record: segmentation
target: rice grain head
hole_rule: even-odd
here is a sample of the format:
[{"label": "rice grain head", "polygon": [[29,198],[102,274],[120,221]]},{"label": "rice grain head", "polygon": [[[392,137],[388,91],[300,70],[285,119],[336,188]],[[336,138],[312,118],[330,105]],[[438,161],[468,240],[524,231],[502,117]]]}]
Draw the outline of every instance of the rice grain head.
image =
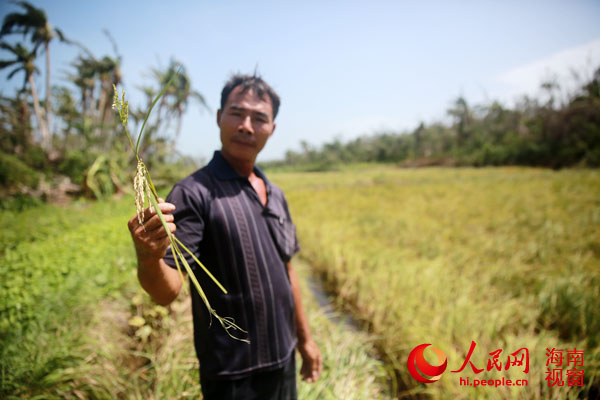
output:
[{"label": "rice grain head", "polygon": [[135,203],[136,207],[136,211],[139,223],[143,226],[144,216],[144,211],[146,199],[146,195],[151,196],[148,183],[146,176],[147,171],[143,162],[139,160],[137,165],[136,174],[134,178]]}]

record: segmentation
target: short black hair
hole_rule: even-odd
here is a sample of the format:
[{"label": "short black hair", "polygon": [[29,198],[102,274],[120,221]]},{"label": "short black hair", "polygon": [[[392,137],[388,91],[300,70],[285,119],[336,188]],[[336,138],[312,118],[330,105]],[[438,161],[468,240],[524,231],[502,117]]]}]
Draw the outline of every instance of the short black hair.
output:
[{"label": "short black hair", "polygon": [[277,115],[280,104],[280,99],[278,94],[258,75],[234,74],[230,78],[226,83],[221,93],[221,110],[223,110],[230,94],[237,86],[242,86],[242,93],[252,89],[260,98],[265,98],[266,95],[272,100],[273,120]]}]

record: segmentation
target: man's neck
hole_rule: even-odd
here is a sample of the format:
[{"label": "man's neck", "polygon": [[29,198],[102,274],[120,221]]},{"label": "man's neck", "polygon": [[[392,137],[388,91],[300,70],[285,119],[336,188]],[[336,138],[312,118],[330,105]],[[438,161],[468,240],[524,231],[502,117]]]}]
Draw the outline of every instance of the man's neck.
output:
[{"label": "man's neck", "polygon": [[253,174],[254,170],[254,160],[250,161],[237,159],[224,152],[221,149],[221,154],[232,168],[240,175],[248,178]]}]

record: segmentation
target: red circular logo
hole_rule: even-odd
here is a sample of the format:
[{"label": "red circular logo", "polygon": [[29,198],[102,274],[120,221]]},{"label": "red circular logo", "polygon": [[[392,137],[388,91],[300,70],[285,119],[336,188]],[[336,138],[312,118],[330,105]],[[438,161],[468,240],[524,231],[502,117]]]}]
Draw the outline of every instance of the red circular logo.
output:
[{"label": "red circular logo", "polygon": [[447,359],[445,354],[440,349],[433,347],[430,348],[437,354],[438,361],[438,365],[432,365],[424,359],[424,350],[432,344],[421,344],[413,349],[409,355],[408,360],[408,369],[412,377],[416,380],[423,383],[432,383],[440,379],[441,376],[447,367]]}]

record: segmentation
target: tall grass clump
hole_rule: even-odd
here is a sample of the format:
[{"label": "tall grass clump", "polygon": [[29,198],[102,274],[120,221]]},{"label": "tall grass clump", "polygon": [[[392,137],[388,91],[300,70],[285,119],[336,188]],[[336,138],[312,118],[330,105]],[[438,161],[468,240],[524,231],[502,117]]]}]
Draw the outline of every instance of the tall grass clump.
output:
[{"label": "tall grass clump", "polygon": [[[600,172],[591,170],[556,171],[520,168],[403,170],[390,167],[372,167],[367,169],[324,173],[277,173],[271,178],[284,188],[297,224],[304,254],[337,295],[340,306],[349,309],[379,337],[378,348],[395,370],[399,396],[407,397],[424,395],[436,398],[562,398],[593,397],[600,385],[599,309],[600,255],[598,251],[600,219]],[[585,349],[584,387],[546,387],[546,347]],[[409,375],[406,365],[408,353],[421,343],[432,343],[448,356],[448,370],[437,383],[428,385],[419,384]],[[477,367],[485,368],[490,352],[503,348],[502,357],[524,346],[530,350],[530,367],[528,375],[516,368],[501,372],[493,370],[474,375],[468,367],[462,375],[448,372],[460,368],[472,340],[478,342],[472,360]],[[528,387],[483,388],[459,387],[458,376],[491,379],[502,377],[529,380]]]}]

